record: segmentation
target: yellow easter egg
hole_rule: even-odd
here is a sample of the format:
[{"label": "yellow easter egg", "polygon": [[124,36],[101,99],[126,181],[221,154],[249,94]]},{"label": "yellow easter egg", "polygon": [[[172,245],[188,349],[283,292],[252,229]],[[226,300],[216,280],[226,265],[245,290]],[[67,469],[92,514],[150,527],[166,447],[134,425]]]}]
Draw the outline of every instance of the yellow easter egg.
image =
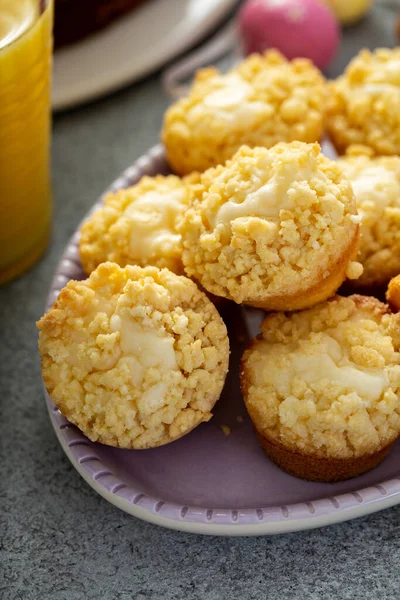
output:
[{"label": "yellow easter egg", "polygon": [[342,24],[350,24],[356,22],[364,16],[372,4],[372,0],[323,0],[323,2],[329,6]]}]

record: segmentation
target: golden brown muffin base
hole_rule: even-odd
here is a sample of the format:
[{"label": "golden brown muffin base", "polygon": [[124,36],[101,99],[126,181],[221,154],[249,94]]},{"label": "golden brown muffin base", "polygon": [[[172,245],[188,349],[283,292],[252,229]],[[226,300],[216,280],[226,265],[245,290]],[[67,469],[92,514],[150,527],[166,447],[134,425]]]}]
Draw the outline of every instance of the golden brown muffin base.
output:
[{"label": "golden brown muffin base", "polygon": [[258,439],[263,449],[271,460],[276,463],[279,467],[290,474],[305,480],[325,482],[331,482],[349,479],[355,477],[376,467],[388,454],[393,446],[394,442],[386,446],[375,453],[354,458],[322,458],[315,456],[302,454],[288,449],[275,441],[274,442],[257,432]]},{"label": "golden brown muffin base", "polygon": [[392,311],[396,313],[400,311],[400,275],[395,276],[389,283],[388,288],[386,294],[386,298],[389,305]]},{"label": "golden brown muffin base", "polygon": [[346,272],[350,261],[356,259],[358,253],[360,236],[360,230],[358,226],[356,233],[348,247],[337,262],[333,270],[327,278],[307,289],[292,295],[280,295],[268,296],[263,301],[258,300],[246,299],[243,304],[270,311],[291,311],[309,308],[333,296],[346,278]]}]

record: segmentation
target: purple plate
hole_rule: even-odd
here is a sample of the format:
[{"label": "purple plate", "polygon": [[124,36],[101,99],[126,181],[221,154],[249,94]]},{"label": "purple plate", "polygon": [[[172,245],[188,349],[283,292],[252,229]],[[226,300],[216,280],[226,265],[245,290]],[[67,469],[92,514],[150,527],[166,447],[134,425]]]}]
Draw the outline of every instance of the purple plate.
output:
[{"label": "purple plate", "polygon": [[[261,535],[307,529],[347,520],[400,503],[400,443],[396,444],[389,456],[375,470],[354,479],[333,484],[307,482],[288,475],[269,460],[258,445],[239,392],[239,362],[244,346],[257,332],[263,313],[257,310],[240,308],[232,305],[224,313],[230,336],[232,353],[229,373],[222,396],[215,408],[214,418],[183,438],[166,446],[149,450],[121,450],[91,442],[64,418],[46,395],[51,420],[61,445],[74,466],[87,482],[100,494],[115,505],[133,515],[160,525],[185,531],[217,535]],[[142,176],[169,173],[162,147],[157,145],[118,178],[108,191],[132,185]],[[69,279],[82,279],[84,275],[79,260],[76,233],[67,247],[55,273],[48,299],[49,307]],[[224,435],[223,426],[230,427],[230,435]],[[325,145],[325,153],[332,153],[331,149]]]}]

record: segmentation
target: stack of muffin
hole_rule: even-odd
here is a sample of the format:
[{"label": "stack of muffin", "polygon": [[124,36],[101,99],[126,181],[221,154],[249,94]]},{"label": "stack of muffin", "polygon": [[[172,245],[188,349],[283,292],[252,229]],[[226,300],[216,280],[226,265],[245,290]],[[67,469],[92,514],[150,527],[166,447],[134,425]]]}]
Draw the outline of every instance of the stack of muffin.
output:
[{"label": "stack of muffin", "polygon": [[[375,466],[386,456],[400,433],[400,332],[399,328],[400,274],[400,133],[400,50],[361,51],[339,79],[329,84],[310,62],[299,58],[289,63],[275,51],[251,56],[224,76],[212,68],[199,71],[188,96],[171,106],[165,116],[162,137],[173,175],[142,178],[135,186],[109,195],[81,227],[80,256],[88,280],[68,283],[49,312],[39,321],[43,376],[50,395],[63,414],[92,440],[124,448],[149,448],[173,441],[209,418],[223,387],[228,367],[229,345],[226,328],[214,305],[218,298],[268,310],[259,334],[243,355],[241,376],[243,397],[261,444],[269,456],[286,471],[306,479],[332,481],[355,476]],[[318,143],[326,132],[342,157],[335,162],[322,155]],[[391,308],[374,297],[392,280],[387,294]],[[353,295],[335,295],[342,283]]]}]

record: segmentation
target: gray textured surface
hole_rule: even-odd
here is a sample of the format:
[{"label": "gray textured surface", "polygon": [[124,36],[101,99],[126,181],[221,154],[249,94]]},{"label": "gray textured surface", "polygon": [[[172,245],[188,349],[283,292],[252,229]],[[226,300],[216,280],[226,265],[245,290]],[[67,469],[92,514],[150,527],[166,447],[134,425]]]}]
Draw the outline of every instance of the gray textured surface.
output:
[{"label": "gray textured surface", "polygon": [[[55,225],[52,245],[42,262],[20,280],[0,289],[0,323],[2,339],[0,361],[1,400],[0,527],[1,539],[0,596],[3,600],[64,600],[97,599],[146,600],[171,599],[244,600],[323,599],[400,598],[400,507],[348,523],[320,530],[271,538],[221,539],[182,534],[161,529],[139,521],[119,511],[94,493],[73,469],[59,447],[47,416],[42,394],[34,323],[41,315],[49,282],[64,245],[91,204],[116,175],[156,141],[166,102],[156,77],[87,108],[55,118],[53,156],[55,196]],[[347,32],[345,42],[332,73],[339,69],[367,36],[371,44],[392,45],[392,22],[382,11],[361,25]]]}]

